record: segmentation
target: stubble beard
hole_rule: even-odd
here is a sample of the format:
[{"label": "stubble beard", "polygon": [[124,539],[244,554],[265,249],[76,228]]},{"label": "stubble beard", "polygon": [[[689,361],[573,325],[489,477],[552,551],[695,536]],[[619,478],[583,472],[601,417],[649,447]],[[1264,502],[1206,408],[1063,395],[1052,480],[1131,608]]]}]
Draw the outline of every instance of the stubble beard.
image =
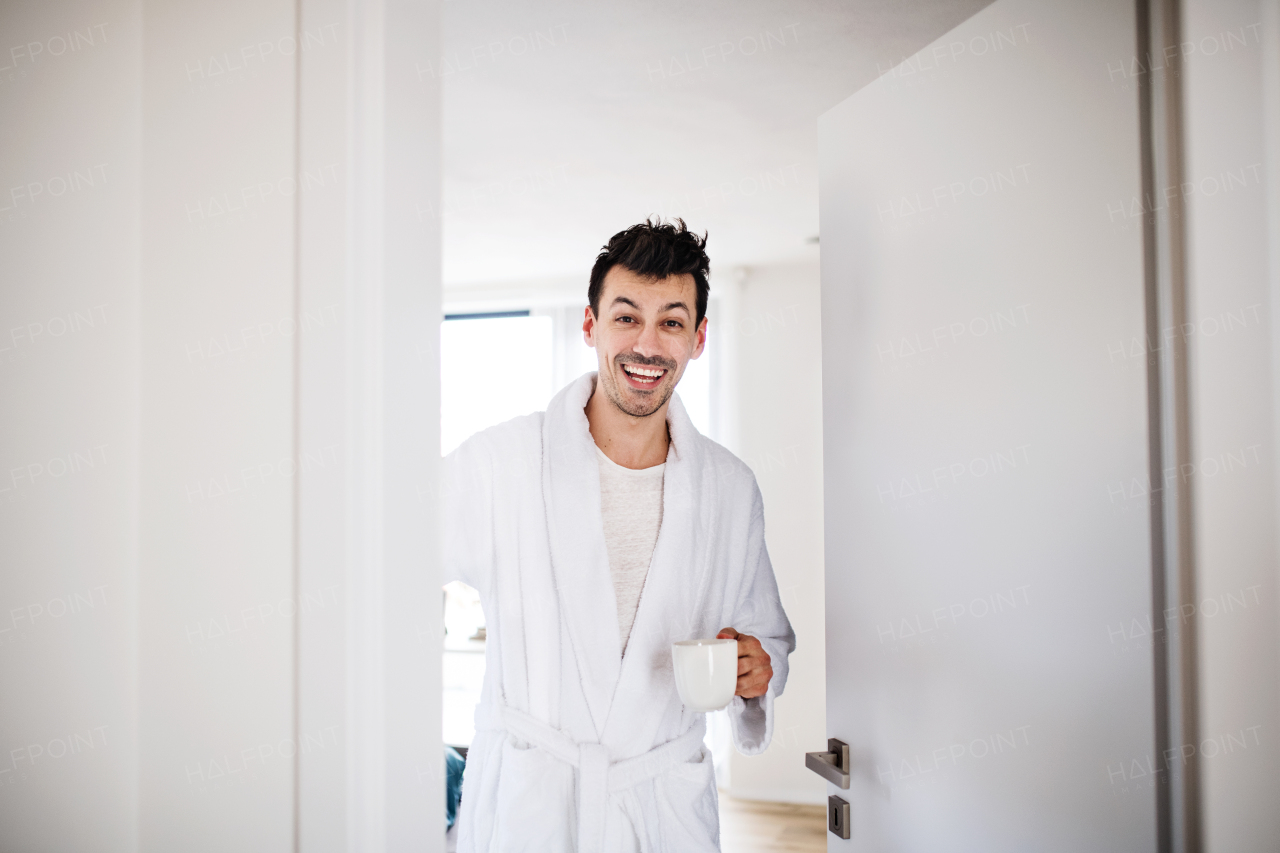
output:
[{"label": "stubble beard", "polygon": [[630,416],[639,418],[651,416],[660,410],[667,403],[674,392],[675,380],[668,382],[667,378],[675,375],[675,362],[665,359],[644,359],[634,355],[624,358],[620,356],[614,358],[614,366],[621,372],[623,363],[636,364],[652,367],[660,367],[667,370],[659,387],[653,390],[653,396],[642,397],[634,403],[630,403],[624,395],[623,390],[618,387],[615,375],[611,370],[604,375],[603,386],[606,396],[619,410]]}]

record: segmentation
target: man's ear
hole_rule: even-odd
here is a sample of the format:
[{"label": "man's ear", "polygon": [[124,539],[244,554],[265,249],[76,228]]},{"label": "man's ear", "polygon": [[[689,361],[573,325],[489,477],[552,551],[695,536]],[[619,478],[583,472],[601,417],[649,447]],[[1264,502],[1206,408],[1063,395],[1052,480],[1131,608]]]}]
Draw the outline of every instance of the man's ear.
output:
[{"label": "man's ear", "polygon": [[589,346],[595,348],[594,334],[596,322],[596,318],[592,307],[589,305],[584,308],[584,318],[582,328],[585,343]]},{"label": "man's ear", "polygon": [[689,359],[697,359],[705,351],[708,318],[704,316],[696,331],[696,343],[695,348]]}]

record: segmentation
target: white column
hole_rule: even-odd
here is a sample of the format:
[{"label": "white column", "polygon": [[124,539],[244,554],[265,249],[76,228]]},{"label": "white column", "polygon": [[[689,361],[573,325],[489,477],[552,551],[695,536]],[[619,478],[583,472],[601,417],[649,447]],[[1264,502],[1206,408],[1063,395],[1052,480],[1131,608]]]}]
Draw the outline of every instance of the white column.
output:
[{"label": "white column", "polygon": [[1200,760],[1204,850],[1273,851],[1280,836],[1280,815],[1274,807],[1274,781],[1280,770],[1280,740],[1264,733],[1280,731],[1280,583],[1277,574],[1277,505],[1274,354],[1280,334],[1276,321],[1275,260],[1279,245],[1275,199],[1276,137],[1276,3],[1242,0],[1188,0],[1183,3],[1182,37],[1186,163],[1182,193],[1187,212],[1188,308],[1187,340],[1193,410],[1191,483],[1195,516],[1197,602],[1191,615],[1198,633],[1200,673],[1200,742],[1193,745]]},{"label": "white column", "polygon": [[438,332],[441,317],[439,221],[439,155],[438,6],[433,3],[319,1],[302,5],[304,31],[338,17],[347,33],[343,52],[303,55],[301,145],[304,161],[341,162],[342,189],[332,197],[303,192],[300,250],[301,301],[304,314],[337,311],[342,321],[331,331],[323,325],[304,330],[301,337],[300,432],[302,446],[341,447],[341,470],[305,469],[300,480],[299,578],[302,589],[322,597],[331,589],[341,590],[340,608],[315,607],[301,612],[299,640],[299,728],[306,732],[340,721],[343,748],[339,755],[319,751],[299,757],[299,849],[365,851],[434,849],[443,842],[443,761],[440,714],[441,600],[438,559],[435,548],[436,472],[439,456]]}]

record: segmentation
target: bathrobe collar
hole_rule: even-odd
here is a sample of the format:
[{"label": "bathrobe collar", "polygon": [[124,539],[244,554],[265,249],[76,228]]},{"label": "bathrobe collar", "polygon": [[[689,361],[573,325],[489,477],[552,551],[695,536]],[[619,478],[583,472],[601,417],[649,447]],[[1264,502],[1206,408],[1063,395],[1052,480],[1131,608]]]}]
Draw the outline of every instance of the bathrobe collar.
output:
[{"label": "bathrobe collar", "polygon": [[562,617],[571,639],[587,704],[597,736],[629,752],[623,742],[640,737],[661,717],[674,688],[668,643],[695,629],[690,614],[699,613],[706,562],[702,554],[705,538],[698,497],[704,440],[691,422],[677,394],[673,394],[666,415],[671,438],[664,473],[664,500],[661,526],[624,661],[614,591],[603,530],[598,459],[584,409],[595,387],[596,373],[588,373],[566,387],[548,404],[543,431],[543,485],[552,565]]}]

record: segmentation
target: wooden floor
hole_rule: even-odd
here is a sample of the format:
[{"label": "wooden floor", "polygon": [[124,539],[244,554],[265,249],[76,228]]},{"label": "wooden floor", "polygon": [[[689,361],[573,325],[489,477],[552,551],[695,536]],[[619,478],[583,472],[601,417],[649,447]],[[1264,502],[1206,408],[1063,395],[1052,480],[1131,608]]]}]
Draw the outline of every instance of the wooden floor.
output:
[{"label": "wooden floor", "polygon": [[722,792],[720,798],[721,843],[722,853],[826,853],[826,814],[823,806],[760,802],[732,799]]}]

